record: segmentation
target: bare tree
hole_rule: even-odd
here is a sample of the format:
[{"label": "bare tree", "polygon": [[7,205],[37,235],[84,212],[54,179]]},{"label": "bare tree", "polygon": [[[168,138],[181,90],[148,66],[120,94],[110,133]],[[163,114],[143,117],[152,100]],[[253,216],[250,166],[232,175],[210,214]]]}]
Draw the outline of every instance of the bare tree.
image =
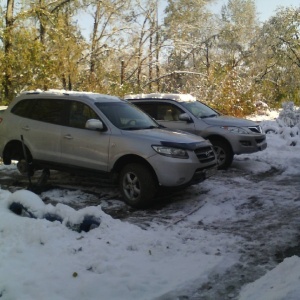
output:
[{"label": "bare tree", "polygon": [[278,9],[277,13],[266,22],[261,29],[257,39],[257,50],[254,59],[257,63],[257,68],[258,72],[256,78],[257,83],[259,84],[263,92],[270,97],[270,101],[280,106],[281,101],[291,100],[299,104],[299,98],[300,88],[299,90],[300,70],[300,51],[299,42],[300,36],[299,32],[300,24],[300,8],[295,8],[289,7]]},{"label": "bare tree", "polygon": [[4,96],[6,101],[12,99],[13,95],[12,82],[12,71],[11,66],[9,62],[12,55],[12,38],[13,34],[14,16],[14,0],[7,0],[7,3],[5,19],[6,22],[5,27],[3,38],[4,46],[4,66],[5,64],[4,71],[5,75],[4,76],[3,89],[4,87]]}]

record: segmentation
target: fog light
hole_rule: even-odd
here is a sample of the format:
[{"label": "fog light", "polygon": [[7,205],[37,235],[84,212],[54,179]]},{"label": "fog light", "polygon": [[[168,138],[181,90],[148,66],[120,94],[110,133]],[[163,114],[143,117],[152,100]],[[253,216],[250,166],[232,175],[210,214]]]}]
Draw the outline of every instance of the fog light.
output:
[{"label": "fog light", "polygon": [[240,143],[244,146],[251,146],[251,142],[249,141],[240,141]]}]

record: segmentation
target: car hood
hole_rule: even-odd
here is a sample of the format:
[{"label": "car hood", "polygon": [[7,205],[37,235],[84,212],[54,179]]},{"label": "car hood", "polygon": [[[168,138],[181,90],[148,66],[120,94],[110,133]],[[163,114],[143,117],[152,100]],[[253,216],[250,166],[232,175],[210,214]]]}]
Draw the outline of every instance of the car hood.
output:
[{"label": "car hood", "polygon": [[235,126],[242,127],[257,126],[258,124],[250,120],[248,120],[240,118],[225,116],[216,116],[218,117],[204,118],[203,117],[202,121],[209,125],[216,126]]},{"label": "car hood", "polygon": [[150,140],[153,142],[161,143],[163,145],[169,145],[173,144],[175,146],[185,145],[192,144],[196,146],[204,144],[209,144],[205,139],[199,136],[187,133],[182,131],[176,130],[172,130],[165,128],[152,128],[154,129],[131,130],[123,130],[122,133],[128,137],[130,136],[134,138],[138,136],[140,138],[146,140]]}]

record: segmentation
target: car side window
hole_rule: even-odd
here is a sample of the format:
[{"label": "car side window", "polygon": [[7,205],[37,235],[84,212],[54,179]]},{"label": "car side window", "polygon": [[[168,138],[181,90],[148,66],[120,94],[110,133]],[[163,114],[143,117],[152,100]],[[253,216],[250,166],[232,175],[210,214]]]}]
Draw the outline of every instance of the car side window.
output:
[{"label": "car side window", "polygon": [[40,121],[59,125],[63,125],[64,123],[65,110],[66,106],[66,101],[58,99],[38,99],[34,104],[31,110],[29,117],[32,119]]},{"label": "car side window", "polygon": [[168,103],[159,103],[157,109],[157,120],[172,121],[178,121],[179,119],[179,115],[185,112],[178,107],[172,104]]},{"label": "car side window", "polygon": [[156,103],[142,102],[144,103],[133,103],[137,106],[153,118],[156,119],[157,119],[157,107]]},{"label": "car side window", "polygon": [[73,127],[78,128],[84,129],[86,124],[87,120],[92,119],[99,119],[98,115],[88,106],[85,104],[80,102],[72,101],[70,108],[69,117],[69,126]]},{"label": "car side window", "polygon": [[136,105],[141,109],[148,114],[153,118],[156,120],[161,121],[178,121],[179,119],[179,115],[183,113],[184,113],[184,111],[178,107],[170,103],[168,103],[155,101],[155,102],[151,103],[149,102],[145,102],[133,103]]},{"label": "car side window", "polygon": [[33,99],[26,99],[19,102],[11,109],[11,113],[12,113],[19,116],[27,118],[30,116],[31,109],[33,106],[35,102],[35,100]]}]

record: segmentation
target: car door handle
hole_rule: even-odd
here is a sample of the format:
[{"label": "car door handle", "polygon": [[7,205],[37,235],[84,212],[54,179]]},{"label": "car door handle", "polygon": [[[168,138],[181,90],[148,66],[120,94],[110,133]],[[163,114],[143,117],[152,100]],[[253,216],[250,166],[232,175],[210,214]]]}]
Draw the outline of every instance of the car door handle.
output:
[{"label": "car door handle", "polygon": [[65,139],[69,139],[70,140],[74,138],[69,134],[68,134],[64,136]]},{"label": "car door handle", "polygon": [[27,131],[31,130],[30,129],[30,127],[29,126],[25,126],[21,128],[24,130]]}]

